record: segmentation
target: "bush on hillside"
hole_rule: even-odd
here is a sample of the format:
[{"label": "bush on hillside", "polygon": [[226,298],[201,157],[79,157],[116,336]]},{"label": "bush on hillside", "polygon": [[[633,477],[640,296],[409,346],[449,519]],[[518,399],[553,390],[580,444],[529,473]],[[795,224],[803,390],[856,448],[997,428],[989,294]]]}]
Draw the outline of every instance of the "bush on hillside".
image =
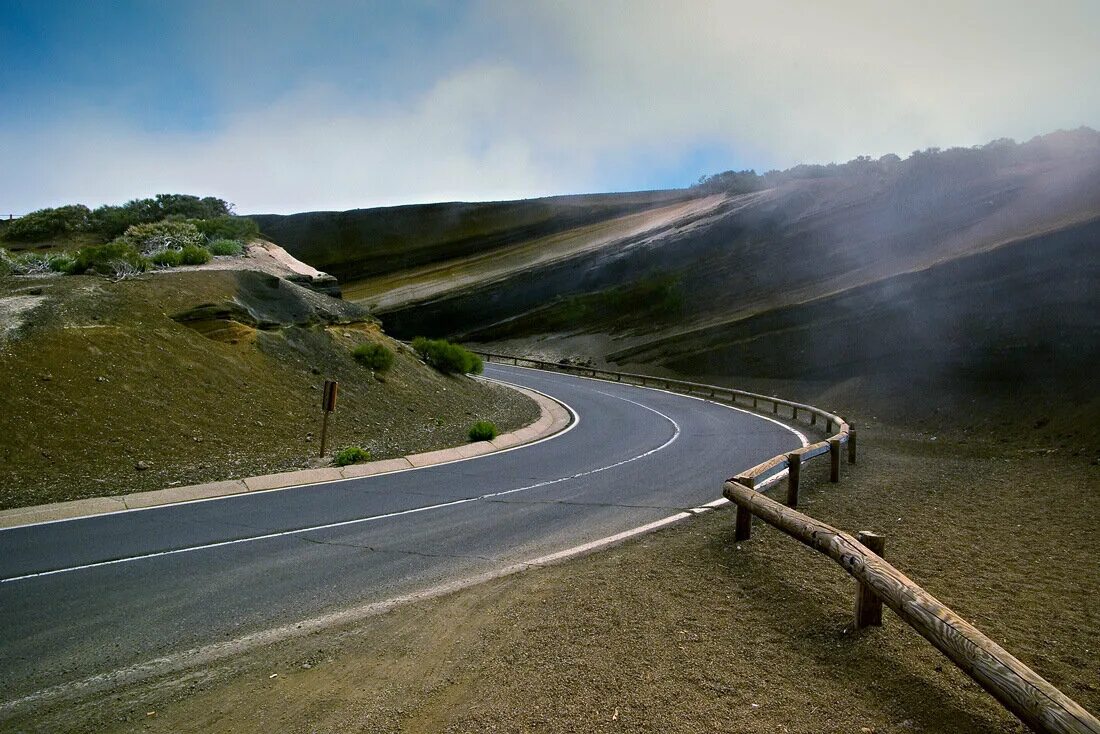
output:
[{"label": "bush on hillside", "polygon": [[3,233],[6,240],[17,242],[39,242],[77,232],[87,230],[90,211],[85,205],[69,205],[55,208],[46,208],[32,212],[10,222]]},{"label": "bush on hillside", "polygon": [[107,205],[99,207],[91,212],[87,222],[89,230],[109,240],[120,236],[131,226],[158,222],[167,218],[186,219],[213,219],[228,216],[232,210],[232,206],[223,200],[213,197],[199,197],[191,195],[173,194],[160,194],[154,198],[138,199],[132,200],[122,205]]},{"label": "bush on hillside", "polygon": [[146,255],[165,250],[182,250],[188,247],[198,247],[205,244],[205,238],[193,223],[182,221],[163,221],[154,223],[133,225],[128,227],[121,239],[132,245],[140,252]]},{"label": "bush on hillside", "polygon": [[237,256],[243,254],[243,248],[240,242],[232,239],[218,239],[211,242],[208,246],[210,253],[215,256]]},{"label": "bush on hillside", "polygon": [[483,364],[481,358],[462,347],[451,343],[445,340],[433,340],[418,336],[412,343],[412,347],[425,362],[436,369],[446,374],[460,374],[464,373],[477,374],[483,372]]},{"label": "bush on hillside", "polygon": [[362,365],[376,371],[386,371],[393,365],[395,356],[393,351],[381,344],[369,343],[357,346],[352,353],[353,357]]},{"label": "bush on hillside", "polygon": [[74,255],[66,252],[51,255],[47,257],[49,269],[54,272],[65,273],[70,273],[75,261]]},{"label": "bush on hillside", "polygon": [[496,438],[499,432],[495,424],[490,421],[483,420],[479,420],[472,425],[469,431],[469,437],[470,441],[487,441]]},{"label": "bush on hillside", "polygon": [[160,267],[175,267],[181,265],[183,260],[183,256],[181,250],[164,250],[150,255],[150,260],[153,265]]},{"label": "bush on hillside", "polygon": [[203,235],[211,240],[222,239],[237,240],[245,243],[260,236],[258,226],[254,220],[244,217],[230,216],[226,215],[207,219],[193,219],[188,221],[196,226]]},{"label": "bush on hillside", "polygon": [[188,245],[180,251],[182,265],[199,265],[207,263],[211,260],[211,252],[204,247],[192,245]]},{"label": "bush on hillside", "polygon": [[352,446],[341,449],[334,456],[334,464],[341,467],[357,463],[367,462],[371,460],[371,454],[367,451],[359,447]]},{"label": "bush on hillside", "polygon": [[9,266],[12,274],[17,275],[29,275],[40,274],[50,272],[50,265],[49,258],[45,255],[33,252],[27,252],[9,256]]},{"label": "bush on hillside", "polygon": [[77,252],[69,272],[73,274],[96,273],[121,278],[143,272],[149,268],[149,261],[141,255],[133,245],[127,242],[117,240],[107,244],[83,247]]}]

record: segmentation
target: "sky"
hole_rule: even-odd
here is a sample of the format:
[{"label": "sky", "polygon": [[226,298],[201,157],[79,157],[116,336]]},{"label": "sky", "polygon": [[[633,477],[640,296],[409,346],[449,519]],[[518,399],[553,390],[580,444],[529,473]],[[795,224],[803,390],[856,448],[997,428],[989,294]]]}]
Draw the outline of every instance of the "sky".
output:
[{"label": "sky", "polygon": [[0,0],[0,215],[77,202],[92,206],[169,192],[220,196],[245,214],[333,210],[437,201],[513,199],[555,194],[679,187],[724,170],[785,168],[801,162],[825,162],[1012,138],[1022,141],[1060,128],[1100,127],[1100,7],[1096,0],[903,2],[860,0],[741,2],[618,0],[323,1],[89,0]]}]

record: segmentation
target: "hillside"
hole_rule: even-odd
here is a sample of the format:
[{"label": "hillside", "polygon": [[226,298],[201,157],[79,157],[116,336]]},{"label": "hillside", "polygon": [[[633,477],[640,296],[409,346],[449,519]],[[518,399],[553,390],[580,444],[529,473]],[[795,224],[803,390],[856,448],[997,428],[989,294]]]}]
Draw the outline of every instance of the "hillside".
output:
[{"label": "hillside", "polygon": [[334,212],[313,212],[289,215],[250,214],[263,233],[299,258],[347,283],[497,250],[594,225],[611,219],[694,198],[690,191],[669,191],[567,196],[519,201],[475,203],[442,203]]},{"label": "hillside", "polygon": [[[1100,220],[1100,134],[1085,128],[1043,136],[1022,144],[1001,140],[976,148],[922,151],[903,161],[894,155],[829,166],[803,166],[758,177],[759,191],[724,190],[721,175],[679,195],[675,213],[667,205],[601,221],[602,233],[561,221],[554,242],[496,233],[473,255],[419,247],[418,258],[433,254],[431,263],[381,272],[378,262],[362,269],[373,276],[344,283],[350,297],[371,305],[391,333],[445,335],[558,357],[593,357],[634,369],[668,369],[682,374],[769,375],[818,378],[867,373],[1001,377],[1067,375],[1082,378],[1100,349],[1093,316],[1099,309],[1096,245]],[[279,242],[309,262],[311,250],[292,237]],[[348,251],[348,258],[372,245],[364,240]]]},{"label": "hillside", "polygon": [[[206,266],[157,271],[115,281],[101,276],[52,274],[0,277],[0,433],[0,508],[251,476],[315,464],[319,441],[321,384],[327,378],[341,381],[339,405],[330,424],[329,450],[351,445],[364,447],[377,459],[463,444],[472,421],[490,417],[505,431],[535,420],[538,406],[515,392],[462,377],[446,377],[423,364],[413,353],[387,337],[366,310],[313,289],[308,267],[287,273],[288,257],[277,248],[260,243],[244,258],[218,259]],[[385,344],[397,354],[393,368],[376,374],[354,360],[351,352],[359,344]]]}]

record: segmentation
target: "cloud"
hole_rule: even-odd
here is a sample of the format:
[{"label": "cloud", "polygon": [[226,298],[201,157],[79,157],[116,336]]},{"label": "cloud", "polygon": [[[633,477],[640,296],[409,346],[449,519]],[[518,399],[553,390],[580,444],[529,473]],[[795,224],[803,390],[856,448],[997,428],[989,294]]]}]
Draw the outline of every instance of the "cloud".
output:
[{"label": "cloud", "polygon": [[[1100,5],[1065,1],[1045,7],[999,3],[786,2],[768,3],[692,2],[507,3],[490,0],[466,7],[458,20],[416,34],[411,52],[389,36],[381,49],[347,47],[357,34],[341,34],[324,63],[315,60],[325,38],[312,40],[309,54],[296,55],[301,15],[270,13],[258,49],[285,39],[288,46],[225,76],[216,96],[221,109],[215,122],[190,131],[184,126],[153,126],[105,111],[91,99],[74,99],[48,119],[0,126],[7,175],[0,185],[0,209],[18,211],[78,200],[94,205],[172,190],[224,196],[246,212],[336,209],[426,201],[496,199],[638,186],[652,170],[669,171],[666,185],[684,184],[699,174],[740,166],[762,169],[928,147],[979,143],[1000,136],[1025,138],[1060,127],[1100,123]],[[202,52],[207,77],[232,61]],[[248,29],[222,27],[229,38]]]}]

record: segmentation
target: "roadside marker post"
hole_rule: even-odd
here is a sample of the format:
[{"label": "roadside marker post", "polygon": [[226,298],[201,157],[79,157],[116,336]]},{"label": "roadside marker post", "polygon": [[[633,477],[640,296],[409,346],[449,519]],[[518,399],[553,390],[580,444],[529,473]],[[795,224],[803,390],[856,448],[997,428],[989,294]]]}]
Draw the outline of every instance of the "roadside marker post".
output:
[{"label": "roadside marker post", "polygon": [[320,444],[320,450],[319,457],[323,458],[326,452],[327,430],[329,416],[335,409],[338,390],[338,381],[325,380],[322,401],[323,417]]}]

